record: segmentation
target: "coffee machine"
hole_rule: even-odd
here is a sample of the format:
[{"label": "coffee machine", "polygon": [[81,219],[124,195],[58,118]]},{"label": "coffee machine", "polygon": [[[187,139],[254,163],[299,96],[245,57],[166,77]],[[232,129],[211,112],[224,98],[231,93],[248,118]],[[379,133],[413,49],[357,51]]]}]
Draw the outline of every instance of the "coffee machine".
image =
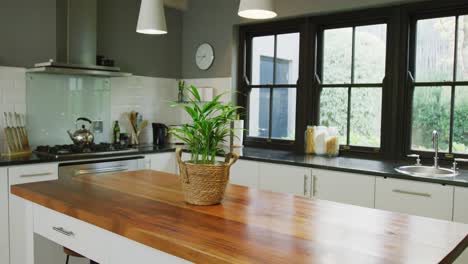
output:
[{"label": "coffee machine", "polygon": [[153,144],[156,145],[163,145],[167,144],[167,141],[166,141],[168,134],[168,128],[165,124],[157,123],[152,123],[153,133]]}]

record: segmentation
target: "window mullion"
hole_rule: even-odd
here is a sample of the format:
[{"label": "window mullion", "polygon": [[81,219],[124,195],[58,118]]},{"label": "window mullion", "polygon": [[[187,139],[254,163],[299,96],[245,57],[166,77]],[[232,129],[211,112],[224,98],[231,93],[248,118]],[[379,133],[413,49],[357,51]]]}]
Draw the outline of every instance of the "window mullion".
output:
[{"label": "window mullion", "polygon": [[456,16],[455,21],[455,33],[454,42],[455,40],[454,47],[454,54],[453,75],[453,82],[454,82],[451,87],[451,92],[450,113],[450,117],[449,138],[449,153],[453,153],[453,144],[454,122],[454,118],[455,96],[455,83],[457,80],[457,69],[458,45],[458,41],[459,33],[458,35],[459,20],[459,16]]},{"label": "window mullion", "polygon": [[270,88],[270,93],[269,116],[269,126],[268,141],[272,142],[271,141],[272,137],[272,122],[273,118],[272,114],[273,110],[273,88],[276,83],[276,72],[277,62],[276,64],[277,56],[277,35],[274,35],[274,49],[273,68],[273,82],[271,87]]},{"label": "window mullion", "polygon": [[352,44],[351,65],[351,86],[348,87],[348,94],[347,123],[347,143],[348,147],[351,143],[350,142],[351,119],[351,106],[352,86],[354,83],[355,63],[355,39],[356,41],[355,33],[356,27],[352,27]]}]

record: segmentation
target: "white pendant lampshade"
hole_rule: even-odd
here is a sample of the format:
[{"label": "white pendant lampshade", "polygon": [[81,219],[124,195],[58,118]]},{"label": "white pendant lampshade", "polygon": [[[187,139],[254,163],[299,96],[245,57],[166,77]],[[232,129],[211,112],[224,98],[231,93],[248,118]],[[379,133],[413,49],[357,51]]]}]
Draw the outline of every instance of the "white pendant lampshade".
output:
[{"label": "white pendant lampshade", "polygon": [[277,16],[275,9],[274,0],[241,0],[238,15],[245,18],[254,19],[266,19],[273,18]]},{"label": "white pendant lampshade", "polygon": [[136,32],[144,34],[167,34],[167,29],[164,8],[163,0],[142,0],[141,3],[138,21]]}]

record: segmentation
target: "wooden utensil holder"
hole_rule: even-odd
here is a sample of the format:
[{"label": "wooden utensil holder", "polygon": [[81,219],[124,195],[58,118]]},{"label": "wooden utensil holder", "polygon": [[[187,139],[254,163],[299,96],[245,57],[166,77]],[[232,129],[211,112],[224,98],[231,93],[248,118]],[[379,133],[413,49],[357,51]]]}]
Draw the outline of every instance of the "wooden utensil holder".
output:
[{"label": "wooden utensil holder", "polygon": [[[29,141],[26,128],[25,126],[21,126],[17,125],[22,122],[18,122],[15,126],[8,126],[8,123],[4,128],[5,140],[6,146],[1,154],[1,156],[13,158],[18,157],[23,157],[30,156],[32,152],[29,145]],[[18,115],[15,112],[14,115]],[[19,119],[19,114],[18,117]]]},{"label": "wooden utensil holder", "polygon": [[[12,128],[4,128],[6,147],[5,152],[2,153],[1,156],[14,158],[15,157],[21,157],[30,156],[32,152],[31,151],[29,147],[29,144],[25,144],[28,141],[27,136],[27,134],[23,134],[22,137],[21,141],[24,142],[23,144],[16,142],[15,141],[15,140],[11,134]],[[27,130],[23,127],[18,127],[15,129],[20,129],[24,131],[26,131]],[[24,147],[23,145],[24,143],[25,145]]]}]

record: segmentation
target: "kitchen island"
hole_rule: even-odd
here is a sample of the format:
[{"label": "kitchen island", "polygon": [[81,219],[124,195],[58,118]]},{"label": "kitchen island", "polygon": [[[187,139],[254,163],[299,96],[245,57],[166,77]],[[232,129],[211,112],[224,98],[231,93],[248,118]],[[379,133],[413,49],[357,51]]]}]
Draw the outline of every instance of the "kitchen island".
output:
[{"label": "kitchen island", "polygon": [[234,185],[228,187],[223,205],[202,207],[188,205],[184,202],[177,176],[155,171],[139,171],[100,176],[89,176],[75,177],[71,180],[50,181],[12,186],[11,192],[25,200],[31,225],[28,231],[29,237],[37,233],[57,243],[70,248],[100,263],[182,263],[187,262],[208,263],[451,263],[468,247],[468,225],[318,200],[311,200],[295,196],[257,190]]}]

